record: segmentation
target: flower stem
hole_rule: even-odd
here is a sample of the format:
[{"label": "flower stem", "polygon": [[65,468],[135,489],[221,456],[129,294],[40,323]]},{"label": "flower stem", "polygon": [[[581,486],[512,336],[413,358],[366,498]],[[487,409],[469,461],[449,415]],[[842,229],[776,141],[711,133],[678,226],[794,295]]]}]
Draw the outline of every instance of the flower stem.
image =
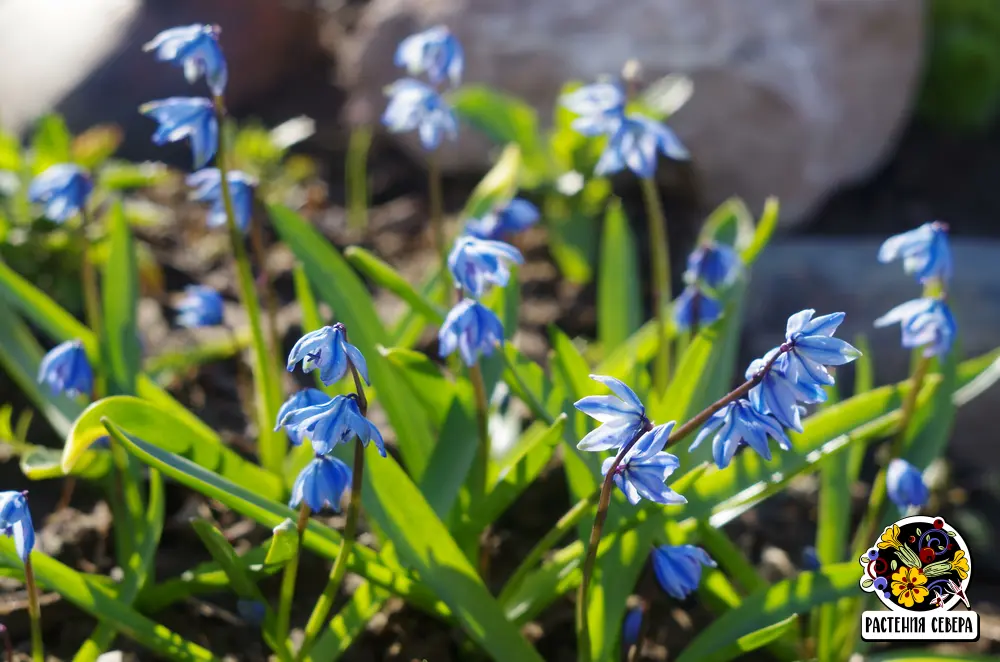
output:
[{"label": "flower stem", "polygon": [[[358,516],[361,506],[365,449],[360,439],[356,438],[352,474],[351,495],[347,510],[345,524],[340,547],[331,570],[327,584],[315,605],[306,625],[302,644],[295,659],[300,661],[304,660],[323,628],[332,608],[347,568],[347,563],[353,548],[356,537]],[[358,397],[358,406],[362,416],[367,416],[368,404],[360,377],[352,362],[351,369]]]},{"label": "flower stem", "polygon": [[273,280],[267,264],[267,254],[262,222],[258,218],[258,222],[251,221],[250,228],[251,247],[258,265],[259,272],[260,286],[267,310],[269,338],[271,351],[276,357],[281,355],[281,346],[278,334],[277,319],[278,302],[272,284]]},{"label": "flower stem", "polygon": [[856,551],[855,556],[860,556],[870,544],[878,530],[878,526],[883,516],[887,494],[887,468],[892,459],[900,457],[904,449],[908,430],[915,410],[918,397],[930,367],[930,357],[921,356],[915,366],[910,379],[910,388],[902,404],[900,420],[896,435],[891,443],[889,455],[885,465],[879,470],[872,487],[872,491],[865,516],[857,530],[853,546]]},{"label": "flower stem", "polygon": [[[97,354],[95,363],[100,367],[103,363],[103,319],[101,310],[99,285],[96,268],[91,258],[91,246],[87,233],[88,228],[92,225],[90,215],[85,206],[80,209],[81,219],[81,237],[83,249],[81,263],[81,280],[83,292],[85,315],[87,324],[97,341],[95,350]],[[103,370],[96,370],[93,391],[93,399],[98,399],[104,395],[106,388]]]},{"label": "flower stem", "polygon": [[[597,511],[591,533],[583,566],[581,582],[578,591],[576,609],[578,633],[579,659],[583,662],[590,662],[591,656],[586,610],[587,591],[597,556],[597,552],[608,510],[614,477],[619,466],[628,452],[652,425],[648,422],[635,436],[622,446],[605,476],[600,489]],[[677,443],[703,424],[714,414],[729,404],[744,396],[762,381],[780,355],[790,350],[792,345],[783,344],[770,360],[754,376],[685,423],[673,430],[664,447],[667,448]]]},{"label": "flower stem", "polygon": [[[469,377],[473,387],[475,398],[476,410],[477,430],[480,442],[478,451],[476,455],[476,464],[473,474],[473,503],[482,503],[485,499],[488,492],[489,468],[491,449],[491,444],[488,427],[488,402],[484,380],[479,362],[469,367]],[[488,571],[489,556],[484,549],[480,557],[480,575],[485,578]],[[488,537],[489,533],[488,525],[483,532],[482,538]]]},{"label": "flower stem", "polygon": [[669,379],[670,369],[670,346],[667,334],[667,315],[672,291],[666,218],[655,182],[652,178],[642,178],[642,187],[647,213],[651,258],[651,281],[654,305],[654,313],[658,323],[659,349],[654,365],[654,385],[658,393],[664,393]]},{"label": "flower stem", "polygon": [[40,604],[38,587],[35,578],[30,557],[24,562],[24,574],[28,595],[28,607],[31,631],[32,655],[33,662],[44,662],[44,653],[42,637]]},{"label": "flower stem", "polygon": [[298,541],[299,539],[298,550],[285,567],[279,594],[279,606],[275,623],[275,632],[274,641],[279,642],[285,642],[288,638],[291,608],[294,597],[297,575],[302,548],[302,538],[310,517],[310,508],[304,499],[300,505],[297,525]]},{"label": "flower stem", "polygon": [[439,255],[441,263],[441,272],[445,285],[445,304],[447,304],[447,298],[450,287],[450,280],[447,262],[448,256],[445,234],[443,211],[443,200],[442,181],[440,165],[436,154],[431,153],[428,160],[428,183],[431,224],[434,237],[435,248]]}]

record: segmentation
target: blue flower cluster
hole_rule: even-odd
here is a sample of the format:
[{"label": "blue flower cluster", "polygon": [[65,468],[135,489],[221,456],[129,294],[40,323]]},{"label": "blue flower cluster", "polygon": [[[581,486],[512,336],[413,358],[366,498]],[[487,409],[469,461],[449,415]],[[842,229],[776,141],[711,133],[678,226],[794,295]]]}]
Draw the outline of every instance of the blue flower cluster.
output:
[{"label": "blue flower cluster", "polygon": [[[196,24],[164,30],[145,45],[144,50],[153,51],[158,60],[171,63],[182,68],[188,81],[192,83],[204,76],[215,100],[202,97],[175,97],[149,102],[140,107],[139,111],[157,121],[158,127],[152,138],[155,144],[162,145],[188,139],[192,150],[194,169],[199,170],[188,178],[188,184],[195,189],[194,200],[210,203],[212,207],[207,224],[212,228],[226,225],[226,215],[222,198],[221,174],[217,168],[205,168],[218,151],[220,126],[218,118],[228,77],[226,61],[219,43],[220,29],[216,26]],[[227,178],[234,209],[236,226],[245,233],[252,217],[253,188],[257,184],[251,176],[239,171],[230,171]]]},{"label": "blue flower cluster", "polygon": [[[340,498],[352,479],[351,469],[332,454],[338,444],[349,444],[356,436],[365,447],[373,440],[382,458],[386,456],[384,441],[380,432],[360,408],[358,394],[329,396],[317,389],[309,388],[293,394],[278,411],[275,431],[284,428],[292,445],[301,445],[306,438],[310,440],[315,456],[300,473],[293,486],[290,507],[297,507],[304,501],[314,513],[329,507],[339,511]],[[300,361],[304,372],[319,368],[321,381],[328,387],[355,370],[365,383],[370,385],[366,360],[358,348],[348,341],[346,327],[337,323],[306,334],[295,345],[288,356],[287,367],[290,372]]]},{"label": "blue flower cluster", "polygon": [[[457,137],[458,124],[454,111],[436,88],[446,83],[455,88],[460,82],[464,65],[464,53],[458,40],[445,26],[436,26],[404,39],[399,45],[395,54],[395,64],[406,69],[411,77],[401,79],[388,86],[385,91],[389,100],[382,117],[383,124],[392,132],[404,132],[416,130],[425,149],[436,150],[445,136],[453,140]],[[425,74],[430,85],[413,77]]]},{"label": "blue flower cluster", "polygon": [[712,416],[691,445],[692,450],[713,434],[713,458],[719,468],[727,467],[740,446],[749,446],[766,460],[771,458],[768,438],[774,439],[782,449],[788,450],[792,445],[783,429],[787,427],[801,433],[801,405],[823,402],[827,397],[824,387],[834,385],[834,378],[827,367],[847,364],[862,355],[857,349],[832,335],[844,320],[844,313],[836,313],[813,318],[815,311],[808,308],[788,318],[784,343],[751,363],[746,372],[746,379],[759,379],[746,398],[740,399],[727,405]]},{"label": "blue flower cluster", "polygon": [[674,304],[673,319],[678,329],[685,330],[712,324],[722,316],[723,307],[719,299],[720,291],[732,285],[742,272],[742,263],[739,256],[732,247],[713,241],[709,241],[700,246],[689,256],[684,274],[685,288]]},{"label": "blue flower cluster", "polygon": [[595,168],[595,175],[601,176],[614,174],[626,169],[631,170],[638,177],[649,179],[655,175],[659,154],[678,160],[688,160],[689,153],[672,130],[660,122],[640,114],[626,112],[626,95],[621,85],[604,82],[585,86],[563,96],[561,101],[562,105],[578,116],[571,125],[575,130],[588,137],[607,136],[608,142]]}]

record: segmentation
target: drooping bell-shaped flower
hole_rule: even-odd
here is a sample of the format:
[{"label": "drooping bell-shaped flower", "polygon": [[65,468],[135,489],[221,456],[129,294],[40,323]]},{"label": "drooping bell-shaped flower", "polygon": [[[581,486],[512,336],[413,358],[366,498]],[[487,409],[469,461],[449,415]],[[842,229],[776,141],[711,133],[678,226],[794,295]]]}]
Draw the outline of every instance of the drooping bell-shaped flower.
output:
[{"label": "drooping bell-shaped flower", "polygon": [[813,318],[816,310],[806,309],[789,317],[786,327],[786,342],[789,347],[787,354],[791,368],[802,382],[812,382],[818,385],[832,385],[835,380],[825,366],[837,366],[849,363],[861,356],[861,352],[845,341],[832,337],[845,317],[844,313],[840,312]]},{"label": "drooping bell-shaped flower", "polygon": [[676,160],[688,160],[689,153],[672,130],[662,123],[640,115],[632,114],[624,117],[614,132],[610,135],[608,143],[595,168],[595,175],[601,176],[614,174],[627,168],[640,178],[648,179],[654,176],[660,154]]},{"label": "drooping bell-shaped flower", "polygon": [[[679,465],[679,458],[663,450],[675,423],[670,422],[655,427],[647,432],[629,449],[616,469],[613,479],[616,485],[625,495],[631,504],[635,505],[643,498],[661,504],[682,504],[687,502],[686,498],[665,485],[665,481]],[[606,476],[614,463],[615,457],[607,457],[603,463],[602,474]]]},{"label": "drooping bell-shaped flower", "polygon": [[417,130],[424,149],[436,150],[445,135],[453,140],[457,137],[458,123],[453,110],[437,91],[422,82],[410,78],[397,81],[386,88],[385,92],[390,98],[382,117],[382,123],[390,132],[397,133]]},{"label": "drooping bell-shaped flower", "polygon": [[62,343],[50,350],[43,358],[40,364],[37,378],[37,382],[48,384],[53,394],[64,393],[72,398],[80,394],[90,394],[93,387],[93,373],[81,340],[70,340]]},{"label": "drooping bell-shaped flower", "polygon": [[732,247],[715,241],[709,241],[699,246],[689,255],[684,276],[685,282],[692,283],[701,282],[713,289],[728,286],[739,276],[742,266],[741,258]]},{"label": "drooping bell-shaped flower", "polygon": [[673,307],[672,314],[675,324],[679,330],[685,331],[695,326],[702,327],[709,325],[721,318],[723,309],[719,301],[701,289],[698,285],[693,284],[687,286],[677,298]]},{"label": "drooping bell-shaped flower", "polygon": [[223,94],[228,78],[226,61],[218,40],[221,28],[214,25],[195,24],[164,30],[143,46],[144,51],[153,51],[158,60],[172,63],[183,68],[186,80],[191,84],[204,75],[213,94],[219,96]]},{"label": "drooping bell-shaped flower", "polygon": [[652,556],[653,567],[657,579],[662,588],[675,599],[682,600],[697,589],[700,582],[703,566],[716,567],[716,564],[703,549],[690,545],[671,546],[664,545],[654,549]]},{"label": "drooping bell-shaped flower", "polygon": [[939,222],[930,222],[910,231],[893,236],[886,240],[879,249],[878,260],[884,264],[902,258],[905,273],[914,275],[920,283],[925,283],[932,279],[937,279],[945,283],[950,280],[952,273],[952,259],[948,236],[948,229],[946,224]]},{"label": "drooping bell-shaped flower", "polygon": [[177,307],[178,312],[177,325],[188,328],[196,328],[221,325],[223,321],[223,299],[217,291],[209,287],[200,285],[193,285],[185,288],[185,295]]},{"label": "drooping bell-shaped flower", "polygon": [[22,562],[27,562],[35,543],[35,534],[25,492],[11,491],[2,491],[0,495],[0,533],[14,539],[17,553]]},{"label": "drooping bell-shaped flower", "polygon": [[432,84],[439,85],[447,80],[455,87],[460,83],[464,64],[464,53],[459,41],[446,26],[439,25],[410,36],[400,42],[395,53],[394,62],[397,66],[404,67],[409,75],[414,76],[425,74]]},{"label": "drooping bell-shaped flower", "polygon": [[310,438],[315,453],[320,456],[330,453],[336,445],[349,443],[356,435],[365,447],[373,440],[381,456],[386,457],[384,441],[377,427],[361,414],[355,394],[339,395],[318,404],[291,410],[282,417],[276,429],[288,428],[290,440],[294,437],[300,441],[304,438]]},{"label": "drooping bell-shaped flower", "polygon": [[579,116],[571,122],[571,127],[580,134],[590,137],[611,134],[616,131],[623,119],[626,97],[623,89],[618,83],[600,82],[581,87],[560,97],[560,105]]},{"label": "drooping bell-shaped flower", "polygon": [[920,347],[924,347],[923,356],[945,356],[950,350],[957,333],[957,325],[947,303],[942,299],[927,297],[906,302],[897,306],[875,320],[874,327],[879,328],[900,322],[902,337],[901,343],[903,347],[912,349]]},{"label": "drooping bell-shaped flower", "polygon": [[540,213],[537,207],[529,201],[519,198],[514,198],[504,206],[484,214],[481,218],[468,220],[465,225],[465,233],[478,238],[495,240],[502,239],[505,235],[518,233],[527,229],[537,223],[540,217]]},{"label": "drooping bell-shaped flower", "polygon": [[591,374],[590,378],[608,387],[615,395],[587,396],[574,403],[574,408],[603,423],[586,435],[578,444],[578,449],[586,451],[601,451],[619,448],[643,432],[652,428],[652,424],[645,415],[645,407],[636,394],[622,381],[610,376]]},{"label": "drooping bell-shaped flower", "polygon": [[439,356],[444,359],[457,349],[465,364],[470,367],[477,362],[480,355],[490,356],[498,345],[504,342],[504,329],[501,321],[492,311],[473,299],[466,298],[450,310],[439,330]]},{"label": "drooping bell-shaped flower", "polygon": [[194,97],[173,97],[146,103],[140,107],[140,113],[151,117],[159,123],[159,127],[151,138],[155,145],[162,145],[188,139],[192,150],[195,169],[204,167],[216,153],[218,148],[219,128],[212,102],[208,98]]},{"label": "drooping bell-shaped flower", "polygon": [[83,209],[84,209],[94,184],[84,170],[75,164],[65,163],[51,166],[33,179],[28,190],[28,195],[31,202],[44,205],[44,216],[57,223],[63,223]]},{"label": "drooping bell-shaped flower", "polygon": [[[210,203],[211,207],[206,223],[209,228],[221,228],[227,226],[227,217],[221,184],[221,174],[218,168],[205,168],[187,176],[187,185],[193,188],[192,199],[201,202]],[[258,182],[255,178],[241,171],[235,170],[229,172],[227,176],[236,224],[241,232],[246,233],[251,223],[253,211],[254,189]]]},{"label": "drooping bell-shaped flower", "polygon": [[306,334],[297,341],[289,354],[287,362],[287,370],[292,371],[295,365],[301,361],[303,371],[307,373],[319,367],[321,381],[329,386],[343,378],[348,373],[351,363],[365,382],[370,385],[366,360],[359,349],[347,341],[346,327],[341,323],[337,323]]},{"label": "drooping bell-shaped flower", "polygon": [[[309,407],[329,402],[332,398],[320,390],[313,388],[306,388],[295,393],[284,402],[277,412],[276,429],[281,427],[283,420],[290,412]],[[298,426],[288,426],[286,431],[292,445],[297,446],[301,444],[303,440]]]},{"label": "drooping bell-shaped flower", "polygon": [[699,446],[703,441],[714,434],[712,448],[714,461],[720,469],[727,468],[739,447],[748,445],[768,462],[772,457],[767,437],[774,439],[782,450],[790,450],[791,443],[778,422],[772,416],[760,413],[751,404],[749,400],[740,399],[730,403],[714,414],[704,426],[690,447],[692,450]]},{"label": "drooping bell-shaped flower", "polygon": [[929,499],[929,491],[923,479],[922,473],[912,464],[900,458],[894,458],[890,462],[886,472],[886,481],[887,493],[890,499],[902,512],[911,507],[921,508],[926,505]]},{"label": "drooping bell-shaped flower", "polygon": [[304,501],[313,513],[321,512],[325,507],[340,512],[340,501],[345,490],[351,482],[352,471],[345,463],[335,457],[317,455],[301,471],[293,484],[289,506],[296,509]]},{"label": "drooping bell-shaped flower", "polygon": [[521,264],[524,260],[519,250],[505,242],[479,239],[471,236],[459,236],[456,241],[448,257],[448,266],[456,285],[461,287],[472,297],[477,299],[483,296],[490,284],[502,287],[508,283],[510,276],[510,264]]}]

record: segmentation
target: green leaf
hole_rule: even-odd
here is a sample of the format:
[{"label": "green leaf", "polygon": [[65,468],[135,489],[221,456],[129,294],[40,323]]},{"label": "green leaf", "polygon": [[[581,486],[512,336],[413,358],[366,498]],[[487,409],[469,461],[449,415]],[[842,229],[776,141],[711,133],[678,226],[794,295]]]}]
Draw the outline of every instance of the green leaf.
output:
[{"label": "green leaf", "polygon": [[479,218],[492,210],[509,202],[517,192],[522,161],[520,148],[515,144],[508,144],[504,149],[497,162],[476,186],[473,190],[467,203],[462,213],[462,218]]},{"label": "green leaf", "polygon": [[378,385],[377,401],[385,411],[397,436],[400,451],[411,474],[418,478],[422,475],[434,446],[426,415],[407,386],[397,380],[385,360],[376,349],[378,345],[387,345],[387,334],[377,315],[368,291],[347,262],[305,219],[285,207],[274,205],[269,208],[272,222],[278,234],[300,261],[311,285],[320,298],[332,307],[336,319],[346,325],[352,342],[366,358],[372,383]]},{"label": "green leaf", "polygon": [[157,162],[149,162],[137,163],[115,160],[111,160],[102,166],[97,176],[97,184],[99,189],[127,191],[137,189],[161,186],[177,178],[176,174],[171,171],[165,164]]},{"label": "green leaf", "polygon": [[[108,623],[120,633],[138,643],[156,655],[175,661],[218,661],[211,652],[183,638],[116,599],[111,591],[87,580],[83,575],[74,571],[67,566],[35,550],[30,559],[37,579],[41,585],[58,593],[65,599],[93,617]],[[19,568],[21,563],[11,538],[0,537],[0,554],[5,564]]]},{"label": "green leaf", "polygon": [[[273,528],[286,519],[297,517],[297,512],[282,504],[263,497],[254,489],[241,486],[183,457],[171,453],[124,432],[112,421],[105,417],[104,426],[126,449],[144,463],[186,486],[265,526]],[[430,613],[446,616],[451,613],[424,586],[378,562],[376,552],[356,542],[347,563],[349,570],[363,576]],[[311,519],[304,533],[302,543],[304,547],[330,560],[336,559],[341,537],[338,532]]]},{"label": "green leaf", "polygon": [[[32,480],[56,479],[65,477],[61,464],[62,452],[56,449],[40,446],[31,446],[21,451],[20,468],[24,476]],[[112,461],[110,451],[91,449],[84,454],[72,469],[72,475],[89,480],[99,480],[108,474],[112,466]]]},{"label": "green leaf", "polygon": [[223,444],[220,438],[212,431],[194,427],[153,403],[130,396],[114,396],[94,402],[77,419],[67,437],[63,452],[62,465],[64,471],[70,471],[91,444],[106,433],[102,421],[104,417],[114,420],[119,426],[148,443],[190,459],[197,464],[255,492],[265,498],[282,499],[285,493],[282,480],[241,457]]},{"label": "green leaf", "polygon": [[31,142],[32,153],[33,157],[32,166],[33,171],[36,175],[53,165],[72,161],[72,137],[62,117],[56,114],[47,114],[38,119]]},{"label": "green leaf", "polygon": [[703,658],[704,662],[727,662],[728,660],[739,659],[751,652],[778,642],[782,639],[795,638],[799,618],[797,614],[793,614],[783,620],[755,631],[741,637],[734,642],[725,646],[716,653]]},{"label": "green leaf", "polygon": [[110,239],[110,252],[104,268],[104,277],[102,281],[105,350],[102,354],[108,362],[107,372],[119,394],[135,394],[137,376],[140,370],[141,354],[137,325],[137,310],[139,291],[138,268],[131,230],[123,212],[121,203],[117,200],[112,205],[107,217]]},{"label": "green leaf", "polygon": [[439,324],[444,321],[445,313],[428,298],[416,290],[413,285],[388,264],[383,261],[370,252],[358,246],[350,246],[344,250],[344,256],[351,265],[378,285],[388,290],[410,305],[414,311],[418,312],[434,324]]},{"label": "green leaf", "polygon": [[671,74],[654,81],[643,90],[635,104],[640,107],[642,112],[661,121],[666,120],[684,105],[692,96],[694,89],[693,82],[686,76],[675,74]]},{"label": "green leaf", "polygon": [[616,197],[609,206],[606,214],[601,244],[601,257],[597,296],[598,324],[598,336],[605,354],[622,345],[641,325],[641,296],[635,240],[620,201]]},{"label": "green leaf", "polygon": [[89,128],[71,141],[72,160],[91,171],[101,165],[116,152],[123,140],[124,134],[119,126],[112,124],[101,124]]},{"label": "green leaf", "polygon": [[325,630],[310,651],[306,659],[310,662],[336,662],[363,631],[368,622],[381,611],[389,594],[367,582],[362,582],[354,591],[347,603],[330,621]]},{"label": "green leaf", "polygon": [[18,137],[4,130],[0,130],[0,170],[4,170],[14,172],[20,172],[22,168],[21,148]]},{"label": "green leaf", "polygon": [[299,553],[299,538],[295,522],[291,518],[287,518],[273,528],[273,534],[268,544],[267,552],[263,564],[272,566],[285,564]]},{"label": "green leaf", "polygon": [[852,563],[848,562],[827,567],[815,572],[804,572],[792,579],[782,581],[771,586],[757,591],[746,597],[741,606],[721,616],[699,633],[678,658],[678,662],[690,662],[706,660],[727,660],[733,658],[726,656],[714,657],[724,652],[728,644],[762,629],[777,625],[798,614],[808,612],[813,606],[851,595],[857,591],[858,568]]},{"label": "green leaf", "polygon": [[365,229],[368,224],[368,212],[369,202],[367,160],[372,140],[372,129],[368,126],[361,126],[353,129],[350,133],[346,158],[345,187],[347,198],[347,210],[349,225],[355,229]]},{"label": "green leaf", "polygon": [[244,599],[260,601],[266,603],[264,597],[256,583],[242,563],[229,542],[213,523],[201,518],[192,518],[191,525],[214,560],[222,569],[230,580],[230,587],[236,595]]},{"label": "green leaf", "polygon": [[767,587],[768,583],[758,572],[750,561],[728,536],[723,529],[712,526],[705,520],[698,520],[697,525],[697,532],[702,544],[724,572],[739,584],[744,594]]},{"label": "green leaf", "polygon": [[502,146],[511,143],[518,145],[524,157],[524,186],[532,187],[548,175],[550,167],[541,139],[537,114],[531,105],[522,100],[493,90],[484,85],[467,85],[449,95],[450,101],[460,118],[483,133],[495,143]]},{"label": "green leaf", "polygon": [[741,253],[741,257],[746,264],[754,263],[760,253],[767,245],[776,228],[779,214],[779,203],[776,197],[769,197],[765,201],[763,210],[750,246]]}]

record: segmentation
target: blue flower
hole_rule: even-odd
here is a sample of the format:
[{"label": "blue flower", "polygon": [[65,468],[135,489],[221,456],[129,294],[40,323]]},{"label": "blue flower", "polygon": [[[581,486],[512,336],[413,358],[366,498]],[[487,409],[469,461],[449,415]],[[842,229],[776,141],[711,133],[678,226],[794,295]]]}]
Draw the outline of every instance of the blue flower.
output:
[{"label": "blue flower", "polygon": [[806,546],[802,552],[802,560],[801,565],[804,570],[809,571],[815,571],[820,569],[821,565],[816,548],[813,546]]},{"label": "blue flower", "polygon": [[758,412],[747,399],[741,399],[727,405],[713,415],[702,429],[690,447],[691,451],[714,433],[713,444],[713,458],[719,468],[724,469],[728,466],[740,446],[748,445],[768,462],[772,458],[767,437],[774,439],[783,450],[790,450],[791,444],[780,425],[773,417]]},{"label": "blue flower", "polygon": [[223,299],[217,291],[207,286],[193,285],[185,288],[185,296],[178,305],[177,309],[179,314],[177,318],[177,324],[183,327],[192,328],[221,325],[223,321]]},{"label": "blue flower", "polygon": [[482,216],[482,218],[468,220],[465,225],[465,233],[481,239],[500,239],[503,235],[518,233],[536,224],[541,216],[536,206],[526,200],[519,198],[514,198],[509,203]]},{"label": "blue flower", "polygon": [[921,507],[927,504],[929,497],[929,491],[923,480],[922,473],[914,465],[900,458],[895,458],[890,461],[886,474],[887,493],[890,499],[901,511],[905,511],[908,507]]},{"label": "blue flower", "polygon": [[[670,422],[658,426],[646,432],[642,436],[625,455],[615,472],[614,481],[632,505],[636,505],[642,498],[661,504],[682,504],[687,502],[686,498],[666,486],[665,481],[680,464],[677,457],[663,450],[675,423]],[[607,457],[602,465],[602,475],[606,475],[614,463],[615,457]]]},{"label": "blue flower", "polygon": [[2,491],[0,495],[0,533],[6,536],[14,538],[16,551],[22,562],[27,562],[35,543],[35,534],[25,492],[11,491]]},{"label": "blue flower", "polygon": [[395,53],[394,61],[397,66],[404,67],[412,77],[425,73],[432,84],[438,85],[449,79],[453,87],[459,84],[462,74],[464,62],[463,50],[459,41],[445,26],[436,26],[411,36],[400,42]]},{"label": "blue flower", "polygon": [[457,120],[452,109],[447,103],[435,90],[421,82],[413,79],[402,79],[386,87],[386,93],[390,98],[382,117],[382,122],[391,132],[396,133],[417,130],[421,141],[425,149],[434,150],[440,145],[442,137],[446,135],[453,140],[457,137]]},{"label": "blue flower", "polygon": [[336,445],[349,443],[356,435],[366,447],[370,441],[374,441],[380,454],[385,458],[386,454],[383,439],[377,427],[361,414],[355,394],[339,395],[319,404],[289,410],[280,420],[275,430],[285,427],[293,444],[300,443],[303,438],[310,438],[314,452],[318,455],[325,455],[331,452]]},{"label": "blue flower", "polygon": [[623,382],[613,377],[591,374],[590,378],[608,387],[617,396],[587,396],[574,403],[574,408],[603,423],[586,435],[578,444],[578,449],[586,451],[602,451],[620,447],[630,441],[639,434],[652,428],[650,421],[646,418],[644,406],[636,394]]},{"label": "blue flower", "polygon": [[710,288],[715,289],[730,285],[740,275],[742,262],[738,254],[729,246],[714,241],[710,241],[696,248],[688,257],[686,270],[684,274],[685,283],[693,283],[702,282]]},{"label": "blue flower", "polygon": [[614,174],[627,168],[641,178],[652,178],[656,170],[659,153],[676,160],[686,160],[690,155],[672,130],[661,123],[639,115],[630,115],[623,118],[611,137],[595,168],[595,175],[600,176]]},{"label": "blue flower", "polygon": [[460,355],[467,366],[472,366],[477,362],[479,355],[490,356],[498,344],[502,344],[504,339],[504,331],[501,321],[492,311],[473,299],[466,298],[450,310],[439,330],[439,356],[444,359],[458,349]]},{"label": "blue flower", "polygon": [[64,393],[71,397],[75,397],[80,394],[90,394],[93,387],[93,373],[81,340],[72,340],[61,343],[49,351],[43,358],[40,364],[37,379],[38,383],[47,383],[53,394]]},{"label": "blue flower", "polygon": [[328,507],[340,512],[340,501],[345,490],[351,482],[352,474],[351,469],[343,462],[333,456],[316,456],[300,473],[293,484],[289,506],[295,509],[304,501],[313,513],[317,513]]},{"label": "blue flower", "polygon": [[[187,185],[195,189],[191,197],[197,201],[211,203],[212,207],[207,218],[207,226],[211,228],[227,227],[227,217],[222,192],[220,171],[216,168],[205,168],[187,176]],[[241,171],[230,171],[228,175],[229,189],[232,200],[236,224],[240,231],[245,233],[248,229],[252,218],[254,194],[253,188],[257,183],[256,179]]]},{"label": "blue flower", "polygon": [[480,298],[485,292],[489,284],[504,286],[508,283],[510,276],[509,263],[521,264],[524,260],[519,250],[503,242],[479,239],[471,236],[459,236],[456,241],[448,257],[448,265],[456,285],[463,287],[471,297]]},{"label": "blue flower", "polygon": [[218,41],[220,30],[218,26],[196,24],[168,29],[160,33],[149,42],[142,47],[144,51],[154,51],[159,61],[171,62],[183,68],[187,82],[192,83],[204,75],[213,95],[222,96],[227,82],[227,64]]},{"label": "blue flower", "polygon": [[671,546],[664,545],[654,549],[652,557],[654,571],[659,584],[669,595],[678,600],[682,600],[697,589],[700,582],[702,571],[702,566],[716,567],[716,564],[703,549],[690,545]]},{"label": "blue flower", "polygon": [[140,107],[140,112],[155,119],[160,125],[152,137],[154,143],[159,146],[188,138],[192,149],[195,170],[204,167],[216,153],[218,146],[218,124],[212,102],[207,98],[172,97],[147,103]]},{"label": "blue flower", "polygon": [[672,314],[675,324],[679,330],[686,330],[696,326],[704,326],[712,324],[722,316],[723,308],[717,300],[703,291],[696,285],[688,285],[674,303]]},{"label": "blue flower", "polygon": [[624,619],[622,633],[622,641],[625,648],[630,648],[638,643],[646,608],[645,604],[642,603],[628,611]]},{"label": "blue flower", "polygon": [[878,260],[884,264],[902,257],[905,272],[916,276],[919,282],[924,283],[932,279],[938,279],[946,283],[952,275],[952,260],[948,237],[948,226],[940,222],[930,222],[910,231],[891,237],[885,241],[879,249]]},{"label": "blue flower", "polygon": [[307,373],[319,367],[321,381],[328,386],[342,379],[348,372],[352,363],[366,384],[370,385],[366,361],[360,350],[348,342],[345,325],[337,323],[306,334],[299,339],[293,347],[287,359],[287,370],[292,371],[295,365],[301,361],[303,371]]},{"label": "blue flower", "polygon": [[570,123],[572,128],[583,135],[591,137],[613,133],[617,130],[623,118],[626,96],[620,85],[604,82],[584,86],[561,97],[560,104],[579,116]]},{"label": "blue flower", "polygon": [[922,298],[909,301],[897,306],[875,320],[874,327],[879,328],[897,323],[901,323],[902,339],[902,346],[908,348],[924,347],[923,355],[927,357],[946,355],[954,342],[957,331],[957,326],[949,307],[943,300],[935,298]]},{"label": "blue flower", "polygon": [[[329,402],[332,398],[320,390],[313,388],[306,388],[295,393],[284,402],[277,413],[276,429],[281,427],[282,421],[290,412],[309,407]],[[292,445],[297,446],[301,444],[303,440],[298,426],[291,426],[285,429]]]},{"label": "blue flower", "polygon": [[[813,403],[825,401],[827,397],[826,391],[811,381],[802,381],[794,371],[787,354],[783,354],[777,358],[759,384],[750,391],[749,399],[754,408],[761,414],[770,414],[783,426],[802,433],[801,415],[804,409],[797,402]],[[755,360],[749,365],[745,373],[745,378],[749,380],[759,373],[781,349],[773,348],[764,357]]]},{"label": "blue flower", "polygon": [[31,202],[45,205],[45,216],[55,222],[62,223],[83,209],[93,188],[93,183],[84,170],[74,164],[65,163],[51,166],[34,179],[29,186],[28,195]]},{"label": "blue flower", "polygon": [[790,347],[788,353],[790,366],[789,370],[802,382],[812,382],[818,385],[833,385],[834,379],[825,366],[832,365],[842,365],[853,361],[862,354],[848,343],[832,336],[845,317],[843,312],[826,315],[812,319],[816,310],[806,309],[789,317],[786,327],[786,342]]}]

